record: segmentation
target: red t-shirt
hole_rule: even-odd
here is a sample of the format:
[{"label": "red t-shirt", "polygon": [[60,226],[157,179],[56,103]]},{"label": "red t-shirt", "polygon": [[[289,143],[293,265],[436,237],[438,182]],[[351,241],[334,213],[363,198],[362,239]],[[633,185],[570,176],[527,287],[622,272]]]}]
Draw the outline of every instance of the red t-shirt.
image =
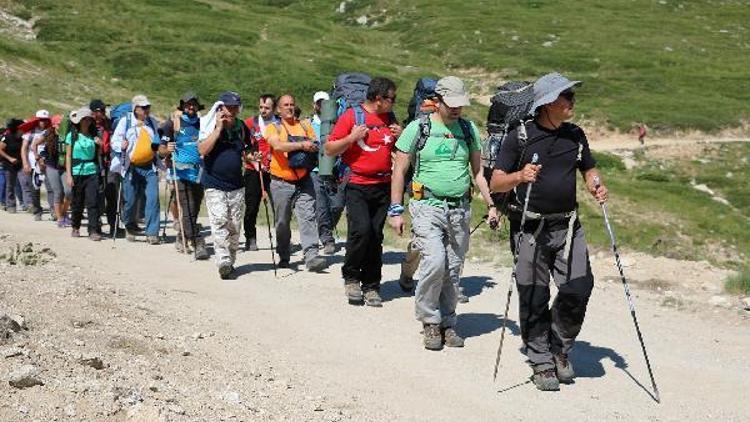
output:
[{"label": "red t-shirt", "polygon": [[[271,158],[271,154],[270,147],[267,141],[263,136],[263,134],[258,124],[258,116],[254,116],[246,119],[245,122],[246,126],[250,129],[254,142],[253,148],[262,153],[262,157],[261,166],[264,171],[268,171],[270,166]],[[245,162],[245,168],[251,170],[258,170],[256,162]],[[268,124],[272,124],[269,121]]]},{"label": "red t-shirt", "polygon": [[[349,183],[360,184],[376,184],[391,182],[392,162],[391,153],[396,140],[388,125],[394,122],[391,112],[381,114],[369,113],[363,109],[368,132],[364,138],[351,145],[342,155],[342,161],[350,167],[352,171]],[[335,142],[348,136],[355,125],[355,117],[354,110],[350,108],[339,117],[326,142]]]}]

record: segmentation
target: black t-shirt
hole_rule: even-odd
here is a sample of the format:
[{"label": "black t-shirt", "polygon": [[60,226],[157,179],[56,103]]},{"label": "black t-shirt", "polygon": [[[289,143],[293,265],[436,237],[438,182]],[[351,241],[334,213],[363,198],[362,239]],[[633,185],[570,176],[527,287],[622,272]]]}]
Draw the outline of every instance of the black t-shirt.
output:
[{"label": "black t-shirt", "polygon": [[230,191],[238,189],[244,186],[242,177],[243,171],[243,153],[247,146],[252,144],[252,134],[241,120],[235,118],[235,126],[231,129],[224,129],[211,152],[204,157],[204,168],[201,181],[205,188],[212,188],[224,191]]},{"label": "black t-shirt", "polygon": [[22,166],[21,151],[23,140],[22,136],[18,133],[5,133],[0,139],[5,145],[5,153],[11,157],[18,159],[15,165],[10,164],[5,158],[0,158],[0,163],[4,168],[11,169],[20,169]]},{"label": "black t-shirt", "polygon": [[[547,129],[535,122],[526,125],[528,138],[527,145],[523,158],[519,157],[522,151],[518,141],[518,128],[511,131],[503,142],[494,167],[506,173],[514,172],[531,162],[534,152],[538,154],[542,168],[533,187],[529,203],[529,210],[545,214],[572,211],[576,206],[576,170],[584,172],[595,167],[596,163],[591,153],[586,136],[581,128],[571,123],[564,123],[556,130]],[[523,201],[526,196],[527,184],[521,184],[516,189],[518,201]]]}]

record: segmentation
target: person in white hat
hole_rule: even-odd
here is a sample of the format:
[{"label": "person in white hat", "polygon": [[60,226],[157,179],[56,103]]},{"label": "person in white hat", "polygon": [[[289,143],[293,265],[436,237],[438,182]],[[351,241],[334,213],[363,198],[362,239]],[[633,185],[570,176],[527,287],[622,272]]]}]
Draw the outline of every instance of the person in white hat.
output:
[{"label": "person in white hat", "polygon": [[70,129],[65,139],[66,149],[66,181],[72,189],[72,208],[71,237],[80,237],[80,227],[83,215],[83,208],[86,207],[87,213],[89,239],[96,241],[101,241],[100,215],[98,189],[99,183],[100,156],[98,152],[101,141],[97,134],[94,119],[88,107],[83,107],[71,112],[69,116],[71,124]]},{"label": "person in white hat", "polygon": [[[491,182],[492,191],[507,192],[515,189],[515,198],[508,204],[512,246],[518,256],[515,269],[519,298],[519,318],[524,352],[533,371],[532,380],[537,388],[544,391],[558,390],[560,383],[572,383],[575,375],[568,356],[581,329],[594,281],[590,266],[584,232],[577,215],[577,173],[581,172],[588,191],[600,202],[606,201],[607,195],[583,129],[568,121],[574,116],[576,89],[582,82],[572,81],[558,73],[550,73],[539,78],[534,84],[533,121],[511,131],[501,145]],[[558,294],[550,308],[550,278],[557,284]],[[527,194],[533,183],[524,225],[520,224]]]},{"label": "person in white hat", "polygon": [[159,147],[160,139],[158,132],[159,123],[150,114],[151,104],[145,95],[135,95],[132,100],[132,111],[119,121],[112,136],[111,146],[113,151],[111,170],[120,172],[123,176],[123,187],[124,205],[122,213],[122,217],[126,230],[126,239],[134,242],[137,234],[136,204],[145,197],[145,215],[146,225],[145,232],[147,243],[154,245],[159,244],[158,232],[160,219],[159,214],[160,206],[159,202],[158,187],[159,180],[157,171],[163,167],[156,153]]},{"label": "person in white hat", "polygon": [[[50,113],[46,110],[42,109],[37,111],[33,120],[37,122],[30,130],[23,135],[22,157],[23,163],[23,170],[19,175],[19,180],[21,184],[25,203],[31,205],[29,210],[34,216],[34,220],[41,221],[43,210],[40,202],[41,194],[39,187],[34,185],[34,174],[44,174],[37,164],[44,149],[43,138],[50,126]],[[47,196],[51,210],[53,207],[51,189],[47,186],[48,195]]]},{"label": "person in white hat", "polygon": [[464,339],[458,334],[456,309],[458,301],[458,283],[468,247],[471,212],[471,185],[474,181],[491,214],[494,207],[482,170],[480,137],[476,124],[462,117],[463,108],[470,105],[469,95],[462,81],[453,75],[438,80],[436,87],[436,111],[410,123],[404,130],[397,142],[390,206],[388,210],[389,223],[400,236],[404,232],[404,221],[401,215],[406,211],[402,205],[406,172],[413,165],[414,171],[410,192],[409,211],[412,223],[413,245],[420,253],[421,259],[417,272],[418,283],[415,292],[415,316],[423,325],[423,346],[429,350],[440,350],[444,347],[463,347]]}]

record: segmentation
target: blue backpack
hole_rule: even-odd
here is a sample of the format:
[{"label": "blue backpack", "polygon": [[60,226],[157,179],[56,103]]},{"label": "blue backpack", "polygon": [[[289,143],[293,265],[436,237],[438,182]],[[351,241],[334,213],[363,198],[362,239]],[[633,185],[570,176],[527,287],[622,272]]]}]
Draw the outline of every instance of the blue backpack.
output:
[{"label": "blue backpack", "polygon": [[133,110],[132,103],[126,102],[113,106],[110,110],[110,117],[113,131],[116,128],[120,120],[124,117],[128,117]]},{"label": "blue backpack", "polygon": [[346,73],[338,76],[334,83],[334,88],[332,97],[337,105],[337,117],[342,115],[348,109],[361,104],[366,100],[367,93],[371,79],[369,75],[362,73]]},{"label": "blue backpack", "polygon": [[408,115],[407,119],[404,123],[404,125],[408,125],[411,121],[419,119],[422,115],[430,113],[421,109],[427,99],[428,100],[433,99],[436,95],[435,90],[437,83],[436,79],[424,77],[419,79],[416,85],[407,109]]}]

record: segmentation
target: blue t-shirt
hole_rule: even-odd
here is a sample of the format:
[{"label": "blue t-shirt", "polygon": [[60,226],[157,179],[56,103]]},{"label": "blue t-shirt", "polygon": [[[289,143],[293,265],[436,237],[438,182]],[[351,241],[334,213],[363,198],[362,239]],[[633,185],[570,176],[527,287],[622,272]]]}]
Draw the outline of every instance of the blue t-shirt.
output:
[{"label": "blue t-shirt", "polygon": [[211,188],[226,191],[238,190],[244,186],[242,177],[243,173],[243,154],[246,148],[253,143],[250,132],[241,120],[235,119],[234,128],[222,130],[221,134],[210,153],[204,157],[204,170],[202,174],[201,181],[205,188]]},{"label": "blue t-shirt", "polygon": [[[160,143],[164,145],[173,140],[176,144],[175,152],[172,155],[177,173],[177,178],[194,183],[199,183],[200,177],[202,162],[198,148],[198,140],[200,125],[200,119],[196,116],[192,118],[183,113],[180,122],[180,129],[175,134],[173,121],[169,118],[163,125],[161,129],[162,135]],[[173,180],[172,168],[169,166],[169,175]]]}]

